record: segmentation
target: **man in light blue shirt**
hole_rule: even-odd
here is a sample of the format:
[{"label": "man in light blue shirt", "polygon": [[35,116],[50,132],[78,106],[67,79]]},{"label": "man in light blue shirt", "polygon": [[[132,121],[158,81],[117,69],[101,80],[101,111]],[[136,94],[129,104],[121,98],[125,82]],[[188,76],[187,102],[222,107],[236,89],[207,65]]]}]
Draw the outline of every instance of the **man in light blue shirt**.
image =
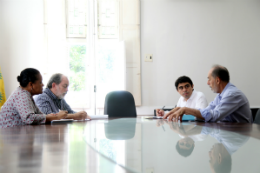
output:
[{"label": "man in light blue shirt", "polygon": [[169,120],[178,120],[179,118],[181,121],[184,114],[188,115],[192,115],[207,122],[212,122],[223,121],[230,122],[249,123],[253,122],[251,111],[249,106],[249,102],[245,95],[238,89],[234,85],[228,82],[230,79],[228,70],[224,66],[216,65],[209,71],[208,76],[208,80],[207,84],[209,85],[211,89],[214,93],[218,93],[214,101],[209,104],[209,106],[204,109],[193,109],[185,107],[181,108],[176,108],[171,111],[163,117],[164,119],[169,118]]}]

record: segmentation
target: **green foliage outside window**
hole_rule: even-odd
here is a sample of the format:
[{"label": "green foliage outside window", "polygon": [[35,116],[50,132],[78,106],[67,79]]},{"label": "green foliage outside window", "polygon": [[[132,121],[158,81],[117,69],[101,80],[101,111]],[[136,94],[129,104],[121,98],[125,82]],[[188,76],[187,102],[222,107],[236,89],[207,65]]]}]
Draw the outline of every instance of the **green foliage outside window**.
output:
[{"label": "green foliage outside window", "polygon": [[[73,91],[84,91],[86,87],[86,56],[86,46],[84,45],[72,45],[70,48],[69,56],[70,56],[69,64],[70,72],[70,90]],[[99,63],[98,64],[98,69],[99,73],[98,80],[99,83],[108,83],[112,80],[117,80],[113,78],[114,74],[113,64],[115,63],[116,50],[107,47],[103,45],[99,45],[98,58]]]},{"label": "green foliage outside window", "polygon": [[70,90],[75,91],[80,91],[85,90],[86,84],[86,46],[84,45],[74,45],[70,47],[69,57],[70,56],[69,64],[70,72]]}]

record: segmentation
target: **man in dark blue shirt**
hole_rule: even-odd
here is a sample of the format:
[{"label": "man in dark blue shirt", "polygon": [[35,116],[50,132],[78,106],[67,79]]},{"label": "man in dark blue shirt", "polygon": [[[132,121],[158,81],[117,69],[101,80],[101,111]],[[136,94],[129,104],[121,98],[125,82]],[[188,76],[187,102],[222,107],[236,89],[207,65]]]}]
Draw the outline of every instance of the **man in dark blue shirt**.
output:
[{"label": "man in dark blue shirt", "polygon": [[53,75],[52,76],[49,81],[46,89],[44,89],[43,93],[39,95],[35,98],[35,102],[38,107],[44,114],[57,113],[61,110],[65,110],[69,112],[67,118],[70,119],[74,119],[78,120],[90,118],[85,111],[76,112],[71,109],[64,99],[65,95],[66,95],[68,90],[69,82],[68,78],[62,74],[58,73]]}]

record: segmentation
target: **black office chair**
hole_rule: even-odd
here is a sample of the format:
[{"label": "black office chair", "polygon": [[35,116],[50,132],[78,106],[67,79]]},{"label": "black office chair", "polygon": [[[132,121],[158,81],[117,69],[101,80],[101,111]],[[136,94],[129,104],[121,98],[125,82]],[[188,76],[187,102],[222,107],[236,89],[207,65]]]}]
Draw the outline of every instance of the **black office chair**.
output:
[{"label": "black office chair", "polygon": [[257,114],[256,112],[254,123],[259,124],[260,124],[260,109],[258,109]]},{"label": "black office chair", "polygon": [[130,92],[126,91],[112,91],[106,95],[105,102],[104,110],[104,114],[111,118],[112,117],[136,117],[136,111],[135,102],[133,96]]},{"label": "black office chair", "polygon": [[125,119],[120,119],[110,120],[106,123],[104,123],[105,135],[107,139],[114,140],[125,140],[133,138],[135,136],[136,120],[135,118],[123,118]]}]

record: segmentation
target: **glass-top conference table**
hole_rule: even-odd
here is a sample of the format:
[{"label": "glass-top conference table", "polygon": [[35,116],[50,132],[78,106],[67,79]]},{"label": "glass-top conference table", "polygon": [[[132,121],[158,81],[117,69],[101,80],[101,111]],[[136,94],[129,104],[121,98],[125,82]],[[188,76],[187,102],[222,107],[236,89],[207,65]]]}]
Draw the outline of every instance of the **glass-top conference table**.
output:
[{"label": "glass-top conference table", "polygon": [[185,122],[182,123],[170,122],[166,120],[148,119],[144,117],[132,118],[105,119],[59,124],[22,126],[9,128],[0,129],[0,172],[7,172],[92,172],[144,172],[142,173],[193,172],[205,173],[212,172],[226,172],[243,173],[245,172],[256,173],[260,172],[260,166],[259,162],[260,152],[260,126],[255,124],[223,123]]}]

